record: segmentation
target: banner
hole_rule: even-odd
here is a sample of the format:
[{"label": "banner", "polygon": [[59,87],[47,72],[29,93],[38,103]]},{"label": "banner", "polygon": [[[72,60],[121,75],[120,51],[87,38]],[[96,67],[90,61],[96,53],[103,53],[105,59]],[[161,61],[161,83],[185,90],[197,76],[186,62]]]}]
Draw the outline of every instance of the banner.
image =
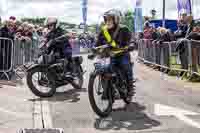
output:
[{"label": "banner", "polygon": [[184,13],[191,14],[192,12],[191,4],[191,0],[177,0],[177,3],[178,15],[180,15],[180,13]]},{"label": "banner", "polygon": [[135,32],[143,32],[143,19],[142,12],[142,8],[135,8],[135,21],[134,22]]},{"label": "banner", "polygon": [[136,0],[135,16],[134,24],[135,30],[135,32],[143,32],[143,20],[142,9],[141,5],[142,7],[142,0]]},{"label": "banner", "polygon": [[82,15],[84,26],[86,24],[87,20],[87,8],[88,0],[82,0]]},{"label": "banner", "polygon": [[136,0],[136,8],[143,6],[142,5],[142,0]]}]

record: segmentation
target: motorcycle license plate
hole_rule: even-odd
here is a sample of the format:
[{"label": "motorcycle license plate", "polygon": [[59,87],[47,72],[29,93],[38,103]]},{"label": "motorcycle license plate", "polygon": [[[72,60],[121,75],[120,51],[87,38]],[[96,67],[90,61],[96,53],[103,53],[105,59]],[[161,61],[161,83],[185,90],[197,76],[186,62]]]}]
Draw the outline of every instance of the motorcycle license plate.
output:
[{"label": "motorcycle license plate", "polygon": [[106,66],[110,65],[110,58],[100,58],[102,59],[97,59],[96,63],[99,64],[101,64],[101,66]]}]

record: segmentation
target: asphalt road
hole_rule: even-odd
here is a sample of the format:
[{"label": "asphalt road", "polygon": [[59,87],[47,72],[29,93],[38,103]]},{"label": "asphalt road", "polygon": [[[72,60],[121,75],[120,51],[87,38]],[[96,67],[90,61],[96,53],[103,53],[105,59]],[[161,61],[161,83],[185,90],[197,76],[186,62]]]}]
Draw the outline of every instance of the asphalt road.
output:
[{"label": "asphalt road", "polygon": [[[69,86],[58,88],[56,95],[54,97],[46,99],[40,99],[33,96],[33,95],[25,85],[16,87],[3,86],[1,89],[0,98],[0,133],[13,133],[22,128],[63,128],[65,133],[96,133],[100,132],[107,133],[153,133],[200,133],[200,83],[189,83],[184,81],[178,80],[174,77],[170,77],[152,69],[140,63],[135,62],[134,70],[135,76],[138,80],[136,90],[136,95],[133,99],[132,103],[129,105],[124,104],[122,100],[116,101],[113,107],[113,111],[109,117],[103,119],[98,117],[92,110],[89,102],[87,90],[89,74],[93,69],[93,62],[86,59],[85,54],[83,68],[87,71],[84,76],[84,85],[82,90],[77,90]],[[135,57],[136,53],[132,55]]]},{"label": "asphalt road", "polygon": [[196,133],[200,132],[200,95],[199,84],[183,82],[167,76],[151,69],[140,63],[135,63],[134,69],[135,77],[138,79],[137,84],[137,92],[135,97],[130,105],[126,105],[120,100],[115,103],[113,107],[113,113],[107,118],[101,119],[93,112],[89,103],[88,95],[87,90],[89,74],[93,69],[93,63],[84,57],[84,61],[83,68],[88,71],[85,73],[84,89],[78,91],[69,86],[63,87],[58,89],[56,96],[48,99],[50,113],[49,117],[50,117],[52,123],[52,127],[57,128],[63,128],[65,133],[82,133],[111,132],[128,133],[126,132],[135,133]]}]

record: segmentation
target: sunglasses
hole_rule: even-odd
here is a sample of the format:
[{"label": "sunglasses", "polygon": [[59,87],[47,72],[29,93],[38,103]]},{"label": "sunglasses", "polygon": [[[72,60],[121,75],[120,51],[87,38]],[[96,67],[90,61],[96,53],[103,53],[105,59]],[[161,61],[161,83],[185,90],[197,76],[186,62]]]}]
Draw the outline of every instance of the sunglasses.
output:
[{"label": "sunglasses", "polygon": [[54,24],[48,24],[47,27],[49,28],[54,26]]}]

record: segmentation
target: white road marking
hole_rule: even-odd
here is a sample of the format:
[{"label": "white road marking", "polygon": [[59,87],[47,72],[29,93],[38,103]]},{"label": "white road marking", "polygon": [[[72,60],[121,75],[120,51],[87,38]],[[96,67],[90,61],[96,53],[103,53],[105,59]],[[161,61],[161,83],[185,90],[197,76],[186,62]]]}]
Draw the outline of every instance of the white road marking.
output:
[{"label": "white road marking", "polygon": [[45,101],[42,101],[42,112],[44,128],[53,128],[52,119],[50,111],[49,102],[47,100],[43,100]]},{"label": "white road marking", "polygon": [[194,121],[185,115],[199,115],[198,113],[194,112],[181,109],[173,107],[171,107],[164,105],[159,104],[155,104],[154,107],[154,113],[159,116],[174,116],[178,119],[186,123],[187,124],[196,128],[200,128],[200,124]]},{"label": "white road marking", "polygon": [[34,119],[33,124],[34,124],[33,127],[36,128],[43,128],[42,118],[42,114],[41,101],[35,101],[34,104],[33,119]]}]

